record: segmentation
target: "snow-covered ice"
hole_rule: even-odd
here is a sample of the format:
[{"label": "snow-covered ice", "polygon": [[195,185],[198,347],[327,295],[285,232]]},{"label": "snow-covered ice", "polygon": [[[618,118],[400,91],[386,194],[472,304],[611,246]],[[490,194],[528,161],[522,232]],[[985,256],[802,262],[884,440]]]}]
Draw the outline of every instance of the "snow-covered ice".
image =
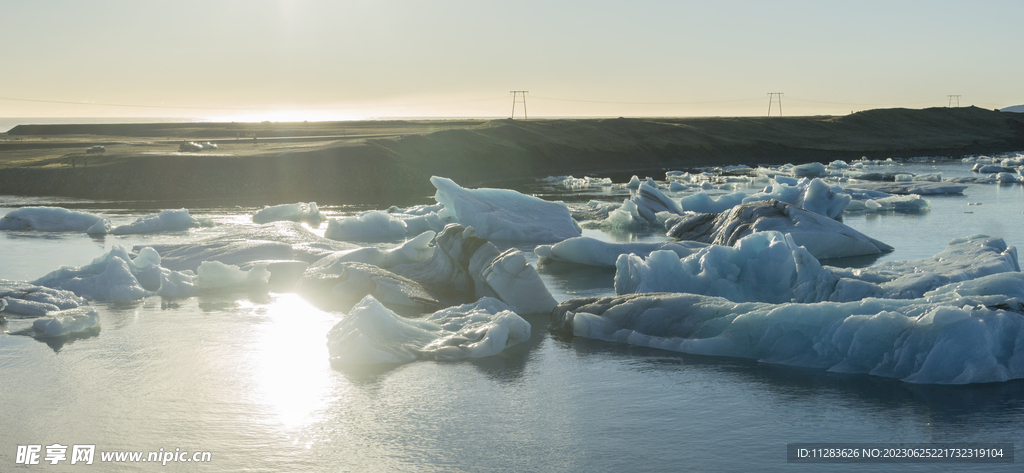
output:
[{"label": "snow-covered ice", "polygon": [[479,236],[488,240],[549,242],[562,240],[581,235],[581,230],[564,204],[546,201],[508,189],[464,189],[450,179],[434,176],[430,180],[437,190],[435,199],[444,205],[441,216],[449,217],[463,225],[473,227]]},{"label": "snow-covered ice", "polygon": [[254,223],[260,224],[283,220],[299,222],[307,222],[317,227],[325,218],[320,213],[317,204],[313,202],[306,203],[302,202],[277,205],[265,207],[254,214],[252,218]]},{"label": "snow-covered ice", "polygon": [[0,219],[0,230],[23,230],[65,232],[77,231],[82,232],[98,224],[102,223],[104,219],[99,216],[85,212],[68,210],[60,207],[24,207],[10,211]]},{"label": "snow-covered ice", "polygon": [[190,228],[213,224],[209,219],[199,219],[192,217],[187,209],[183,209],[165,210],[154,214],[150,214],[139,218],[130,224],[118,226],[113,228],[110,233],[118,235],[165,232],[186,230]]}]

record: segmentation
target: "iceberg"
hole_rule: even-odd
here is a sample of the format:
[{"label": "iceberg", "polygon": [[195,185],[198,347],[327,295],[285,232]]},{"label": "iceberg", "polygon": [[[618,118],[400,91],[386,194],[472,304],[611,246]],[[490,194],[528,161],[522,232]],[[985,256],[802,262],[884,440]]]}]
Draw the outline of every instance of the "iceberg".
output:
[{"label": "iceberg", "polygon": [[357,216],[328,220],[328,226],[324,237],[335,240],[352,241],[379,241],[394,240],[404,238],[407,233],[407,224],[403,219],[388,213],[377,210],[365,212]]},{"label": "iceberg", "polygon": [[891,246],[866,236],[835,220],[776,200],[766,200],[740,205],[728,211],[717,214],[693,214],[676,217],[667,221],[668,236],[683,240],[691,240],[719,245],[732,246],[741,238],[752,233],[773,230],[790,235],[796,245],[805,247],[815,258],[822,259],[877,254],[893,250]]},{"label": "iceberg", "polygon": [[394,310],[407,314],[418,314],[439,309],[448,305],[439,301],[440,297],[433,293],[418,282],[373,265],[356,262],[346,262],[327,266],[309,267],[297,284],[297,290],[317,305],[328,310],[348,310],[366,296],[371,295],[378,301]]},{"label": "iceberg", "polygon": [[54,277],[44,281],[36,281],[35,283],[49,287],[71,291],[77,295],[91,300],[112,302],[136,300],[154,294],[143,288],[125,260],[116,255],[112,255],[106,263],[102,272],[91,275],[85,271],[75,276],[62,278]]},{"label": "iceberg", "polygon": [[72,309],[86,304],[86,300],[69,291],[56,289],[43,286],[20,282],[0,280],[0,301],[4,301],[2,305],[4,305],[3,312],[23,315],[42,315],[52,311]]},{"label": "iceberg", "polygon": [[525,195],[515,191],[504,189],[464,189],[450,179],[434,176],[430,180],[437,190],[435,199],[445,205],[440,217],[449,217],[461,224],[473,227],[480,236],[488,240],[517,241],[535,241],[539,242],[558,241],[581,235],[581,228],[572,218],[565,204],[545,201],[539,198]]},{"label": "iceberg", "polygon": [[546,264],[554,261],[585,265],[611,268],[616,266],[616,262],[620,255],[629,254],[645,257],[655,251],[661,250],[672,251],[680,258],[688,256],[708,246],[709,244],[689,241],[647,242],[621,243],[610,243],[588,237],[576,237],[551,245],[541,245],[536,247],[534,251],[540,259],[540,264]]},{"label": "iceberg", "polygon": [[283,220],[299,222],[307,222],[314,226],[318,226],[325,218],[320,214],[318,206],[315,202],[304,203],[303,202],[291,204],[284,204],[266,207],[255,213],[252,218],[254,223],[260,224]]},{"label": "iceberg", "polygon": [[196,219],[189,214],[188,210],[183,208],[175,210],[165,210],[158,213],[147,215],[139,218],[130,224],[115,227],[109,232],[118,235],[151,233],[186,230],[190,228],[207,225],[212,225],[212,221],[208,219]]},{"label": "iceberg", "polygon": [[551,330],[582,337],[702,355],[748,358],[766,362],[846,373],[861,373],[899,379],[909,383],[940,384],[990,383],[1024,378],[1024,275],[1016,271],[945,285],[917,299],[885,299],[869,298],[851,302],[787,303],[775,304],[755,302],[739,303],[722,298],[691,294],[632,294],[613,297],[573,299],[562,303],[552,313]]},{"label": "iceberg", "polygon": [[961,194],[968,186],[966,185],[948,182],[916,182],[882,183],[850,183],[847,189],[855,189],[870,190],[882,192],[889,194],[901,195],[908,194],[927,195],[950,194]]},{"label": "iceberg", "polygon": [[340,364],[397,364],[421,359],[448,360],[493,356],[512,346],[527,341],[531,334],[530,324],[516,314],[506,305],[496,299],[483,298],[474,303],[440,310],[423,319],[406,319],[389,310],[371,296],[367,296],[327,333],[330,362]]},{"label": "iceberg", "polygon": [[474,300],[484,297],[495,297],[512,307],[517,313],[547,313],[557,304],[534,268],[527,261],[519,250],[511,249],[502,252],[492,243],[478,236],[473,228],[451,223],[435,239],[436,249],[429,260],[416,264],[399,265],[392,268],[395,273],[418,282],[433,292],[453,300]]},{"label": "iceberg", "polygon": [[21,230],[63,232],[77,231],[81,232],[101,223],[104,219],[96,215],[84,212],[68,210],[60,207],[24,207],[10,211],[0,219],[0,230]]},{"label": "iceberg", "polygon": [[54,337],[60,337],[87,330],[99,325],[99,316],[97,311],[91,307],[83,307],[79,308],[71,309],[49,313],[46,317],[42,317],[34,321],[32,327],[41,337],[49,338]]},{"label": "iceberg", "polygon": [[[200,264],[194,282],[195,287],[202,290],[234,288],[252,286],[260,286],[268,284],[271,274],[265,267],[259,265],[248,270],[242,270],[235,266],[213,261],[207,261]],[[179,285],[180,281],[175,286]]]},{"label": "iceberg", "polygon": [[896,299],[920,298],[927,292],[950,283],[969,280],[1004,272],[1019,272],[1017,250],[1000,239],[979,235],[952,240],[945,250],[930,258],[917,260],[883,262],[867,268],[853,269],[825,266],[785,235],[775,232],[759,232],[744,237],[732,247],[709,246],[682,258],[669,251],[654,251],[645,259],[636,255],[621,255],[616,264],[615,286],[616,294],[666,292],[682,292],[721,297],[736,302],[847,302],[869,297]]},{"label": "iceberg", "polygon": [[383,250],[379,248],[369,247],[341,251],[328,255],[309,266],[309,270],[325,269],[338,264],[348,262],[359,262],[369,264],[387,269],[397,265],[421,263],[428,260],[433,254],[434,249],[430,244],[436,234],[432,231],[426,231],[401,245],[389,250]]},{"label": "iceberg", "polygon": [[[357,249],[355,245],[323,238],[311,232],[301,224],[289,221],[280,221],[253,227],[246,227],[233,230],[223,235],[203,239],[187,243],[151,245],[161,255],[162,267],[174,270],[185,270],[196,271],[203,261],[216,261],[227,264],[243,267],[253,263],[286,262],[298,261],[311,263],[336,252]],[[270,264],[269,269],[274,270],[274,266]]]}]

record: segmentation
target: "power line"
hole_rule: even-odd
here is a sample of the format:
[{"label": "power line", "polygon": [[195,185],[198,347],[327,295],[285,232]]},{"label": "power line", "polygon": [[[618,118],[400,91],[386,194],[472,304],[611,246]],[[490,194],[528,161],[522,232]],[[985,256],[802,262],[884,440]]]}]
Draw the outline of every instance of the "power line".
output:
[{"label": "power line", "polygon": [[534,99],[565,101],[575,101],[589,103],[616,103],[632,105],[692,105],[704,103],[723,103],[741,101],[745,101],[762,100],[759,98],[737,98],[729,100],[684,101],[622,101],[600,100],[586,100],[574,98],[541,97],[534,94]]}]

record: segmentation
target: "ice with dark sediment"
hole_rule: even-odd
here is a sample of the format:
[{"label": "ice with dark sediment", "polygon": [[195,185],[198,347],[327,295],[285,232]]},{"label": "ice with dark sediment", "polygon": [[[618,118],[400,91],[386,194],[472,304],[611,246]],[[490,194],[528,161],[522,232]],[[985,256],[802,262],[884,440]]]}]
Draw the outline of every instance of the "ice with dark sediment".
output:
[{"label": "ice with dark sediment", "polygon": [[195,227],[212,225],[212,221],[208,219],[198,219],[190,215],[186,208],[171,210],[165,210],[158,213],[146,215],[137,219],[132,223],[115,227],[109,232],[118,235],[180,231]]},{"label": "ice with dark sediment", "polygon": [[291,204],[284,204],[266,207],[256,212],[252,218],[254,223],[262,224],[277,221],[286,221],[305,222],[317,226],[326,218],[322,216],[316,203],[314,202],[299,202]]},{"label": "ice with dark sediment", "polygon": [[615,288],[617,294],[665,292],[683,292],[722,297],[737,302],[817,302],[824,301],[845,302],[870,297],[907,299],[916,298],[943,285],[998,273],[1019,271],[1016,248],[1005,244],[1002,239],[979,235],[952,240],[945,250],[932,257],[918,260],[884,262],[865,268],[854,269],[825,266],[785,235],[775,232],[760,232],[746,236],[731,247],[709,246],[681,258],[669,251],[656,251],[645,257],[625,254],[619,257],[616,265]]},{"label": "ice with dark sediment", "polygon": [[465,301],[478,299],[482,297],[495,297],[510,305],[519,313],[541,313],[550,311],[556,303],[534,268],[526,260],[524,255],[514,248],[502,252],[492,243],[478,236],[473,228],[450,223],[435,239],[435,250],[429,260],[421,263],[395,266],[392,271],[422,284],[426,287],[449,298]]},{"label": "ice with dark sediment", "polygon": [[632,254],[644,257],[655,251],[664,250],[670,251],[682,258],[694,253],[708,246],[709,244],[691,241],[646,242],[612,243],[599,240],[589,237],[576,237],[551,245],[541,245],[536,247],[534,251],[540,259],[540,263],[560,262],[602,267],[614,267],[619,256],[625,254]]},{"label": "ice with dark sediment", "polygon": [[345,315],[327,334],[330,359],[335,364],[397,364],[421,359],[434,360],[452,360],[493,356],[512,346],[528,341],[531,334],[530,324],[515,313],[505,304],[493,298],[482,298],[474,303],[443,309],[421,319],[409,319],[397,315],[371,296],[366,296]]},{"label": "ice with dark sediment", "polygon": [[513,241],[532,241],[541,242],[558,241],[581,235],[581,230],[564,204],[547,201],[506,189],[465,189],[449,179],[435,176],[430,179],[437,190],[434,198],[445,207],[439,214],[444,219],[474,228],[479,236],[490,240]]},{"label": "ice with dark sediment", "polygon": [[815,257],[821,259],[877,254],[893,250],[891,246],[869,237],[833,219],[775,200],[768,200],[744,204],[718,214],[690,214],[672,218],[666,222],[669,236],[681,240],[689,240],[726,246],[731,246],[743,237],[755,232],[776,231],[790,235],[796,245],[803,246]]},{"label": "ice with dark sediment", "polygon": [[944,384],[990,383],[1024,378],[1024,276],[1019,272],[1003,272],[975,279],[947,284],[914,299],[867,298],[849,302],[790,303],[736,302],[724,298],[684,293],[631,294],[613,297],[572,299],[562,303],[552,313],[552,330],[582,337],[703,355],[747,358],[769,363],[896,378],[911,383]]},{"label": "ice with dark sediment", "polygon": [[106,221],[102,217],[85,212],[68,210],[60,207],[47,207],[24,207],[10,211],[0,219],[0,230],[42,231],[61,232],[82,232]]},{"label": "ice with dark sediment", "polygon": [[48,338],[61,337],[91,329],[99,325],[99,315],[95,308],[89,307],[76,308],[52,312],[35,320],[32,327],[39,338]]},{"label": "ice with dark sediment", "polygon": [[85,304],[85,300],[70,291],[55,289],[23,282],[0,280],[0,301],[4,301],[2,312],[9,314],[30,315],[43,315],[48,312],[75,308]]}]

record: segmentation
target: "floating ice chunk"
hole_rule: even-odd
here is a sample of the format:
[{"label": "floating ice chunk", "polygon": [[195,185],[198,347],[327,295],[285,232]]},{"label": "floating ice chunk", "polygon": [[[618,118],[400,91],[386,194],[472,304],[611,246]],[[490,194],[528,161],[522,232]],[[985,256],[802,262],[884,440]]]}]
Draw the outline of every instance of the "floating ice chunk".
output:
[{"label": "floating ice chunk", "polygon": [[527,341],[530,337],[531,326],[501,302],[490,298],[482,298],[478,302],[441,310],[424,319],[406,319],[389,310],[371,296],[367,296],[346,315],[327,335],[329,352],[332,363],[352,364],[402,363],[422,359],[448,360],[483,357],[496,355],[508,347]]},{"label": "floating ice chunk", "polygon": [[26,315],[42,315],[49,311],[64,310],[78,307],[86,303],[83,298],[76,296],[73,292],[20,282],[0,280],[0,300],[4,300],[6,305],[5,312]]},{"label": "floating ice chunk", "polygon": [[110,233],[117,235],[165,232],[186,230],[190,228],[206,225],[210,225],[213,223],[208,219],[199,219],[192,217],[187,209],[182,208],[174,210],[165,210],[155,214],[151,214],[137,219],[130,224],[119,226],[112,229]]},{"label": "floating ice chunk", "polygon": [[492,260],[490,264],[481,269],[480,276],[484,281],[489,289],[502,301],[506,303],[516,311],[522,313],[548,313],[557,304],[536,271],[526,260],[525,256],[518,249],[509,249]]},{"label": "floating ice chunk", "polygon": [[253,222],[260,224],[283,220],[299,222],[307,222],[317,227],[325,219],[320,213],[317,204],[313,202],[306,203],[300,202],[292,204],[284,204],[266,207],[257,212],[253,216]]},{"label": "floating ice chunk", "polygon": [[33,323],[33,328],[42,337],[60,337],[89,329],[99,325],[99,316],[97,311],[91,307],[82,307],[63,311],[51,312],[48,316],[37,319]]},{"label": "floating ice chunk", "polygon": [[738,302],[815,302],[826,301],[845,302],[871,297],[898,299],[918,298],[943,285],[1005,272],[1017,272],[1019,267],[1015,248],[1007,246],[1003,240],[980,235],[952,240],[946,249],[933,257],[921,260],[884,262],[867,268],[851,269],[823,266],[803,248],[777,232],[759,232],[744,237],[732,247],[712,246],[701,249],[680,259],[673,253],[662,251],[653,252],[645,259],[635,255],[621,255],[616,263],[615,288],[617,294],[649,292],[684,292],[721,297]]},{"label": "floating ice chunk", "polygon": [[372,247],[368,247],[342,251],[326,256],[312,264],[307,270],[314,271],[324,270],[333,273],[330,267],[347,262],[359,262],[369,264],[383,268],[389,268],[402,264],[412,264],[427,261],[432,256],[434,248],[429,245],[436,234],[431,231],[423,233],[401,245],[390,250],[384,250]]},{"label": "floating ice chunk", "polygon": [[60,287],[67,280],[99,275],[107,270],[112,259],[118,258],[125,262],[128,268],[141,286],[154,290],[159,287],[161,257],[157,252],[149,247],[141,249],[136,259],[131,257],[126,247],[121,245],[115,245],[110,252],[96,258],[89,264],[79,267],[63,266],[34,281],[33,284],[50,287]]},{"label": "floating ice chunk", "polygon": [[152,294],[141,286],[138,280],[129,268],[129,264],[119,256],[111,256],[100,274],[91,275],[87,272],[81,272],[82,275],[65,278],[56,278],[45,281],[45,286],[72,291],[77,295],[91,300],[115,302],[136,300]]},{"label": "floating ice chunk", "polygon": [[247,271],[240,269],[236,266],[213,261],[200,263],[195,280],[195,286],[201,290],[233,288],[266,285],[269,281],[271,274],[264,266],[257,266]]},{"label": "floating ice chunk", "polygon": [[638,176],[634,175],[633,175],[628,183],[627,183],[626,187],[630,189],[638,189],[641,184],[641,182]]},{"label": "floating ice chunk", "polygon": [[67,231],[85,231],[103,220],[100,216],[84,212],[73,211],[58,207],[24,207],[10,211],[0,219],[0,230],[24,230],[60,232]]},{"label": "floating ice chunk", "polygon": [[911,183],[858,183],[849,185],[848,190],[862,189],[863,190],[872,190],[886,193],[899,195],[906,194],[929,195],[940,194],[960,194],[969,186],[961,184],[945,182],[913,182]]},{"label": "floating ice chunk", "polygon": [[101,219],[87,229],[86,233],[90,235],[104,235],[111,232],[113,228],[112,223],[107,219]]},{"label": "floating ice chunk", "polygon": [[833,219],[774,200],[769,200],[740,205],[728,211],[717,214],[692,214],[673,218],[666,222],[669,236],[683,240],[690,240],[720,245],[731,246],[741,238],[751,233],[772,230],[789,234],[797,245],[805,247],[811,254],[820,259],[876,254],[893,250],[890,246],[869,237]]},{"label": "floating ice chunk", "polygon": [[743,203],[774,199],[803,209],[812,212],[832,218],[837,218],[844,210],[851,200],[851,196],[845,193],[838,187],[832,188],[819,179],[804,179],[792,184],[777,177],[774,184],[767,187],[761,192],[743,199]]},{"label": "floating ice chunk", "polygon": [[639,213],[646,221],[656,221],[657,219],[655,215],[660,212],[668,212],[678,215],[683,212],[678,203],[665,195],[658,188],[647,183],[642,183],[639,187],[635,196],[631,198],[632,202],[636,204]]},{"label": "floating ice chunk", "polygon": [[430,181],[437,189],[436,200],[445,205],[440,217],[451,217],[463,225],[472,226],[481,237],[490,240],[519,241],[558,241],[581,235],[581,228],[572,218],[565,204],[546,201],[506,189],[464,189],[450,179],[434,176]]},{"label": "floating ice chunk", "polygon": [[281,221],[257,226],[250,226],[231,230],[222,235],[185,243],[175,244],[152,245],[161,257],[161,266],[173,270],[188,270],[195,271],[203,261],[216,261],[231,265],[245,266],[254,262],[293,261],[301,261],[311,263],[335,252],[358,248],[354,245],[324,238],[312,233],[301,224],[289,221]]},{"label": "floating ice chunk", "polygon": [[847,212],[876,212],[885,211],[908,212],[919,212],[928,209],[930,205],[928,201],[915,194],[910,194],[906,195],[892,195],[885,197],[871,199],[857,200],[852,200],[846,208]]},{"label": "floating ice chunk", "polygon": [[794,166],[792,170],[793,175],[799,177],[816,177],[820,176],[826,172],[826,167],[820,163],[815,162]]},{"label": "floating ice chunk", "polygon": [[837,169],[844,169],[849,168],[849,164],[842,160],[835,160],[829,164],[829,168],[830,167]]},{"label": "floating ice chunk", "polygon": [[473,228],[452,224],[436,237],[436,248],[430,259],[423,263],[397,266],[391,269],[396,273],[420,283],[436,294],[441,294],[447,299],[464,301],[477,299],[481,297],[496,297],[523,313],[538,312],[548,312],[556,303],[534,268],[527,263],[518,250],[512,250],[501,253],[494,244],[477,236]]},{"label": "floating ice chunk", "polygon": [[703,213],[715,213],[722,212],[742,203],[748,196],[742,192],[720,195],[716,199],[703,192],[681,198],[681,208],[685,211]]},{"label": "floating ice chunk", "polygon": [[419,313],[438,309],[444,306],[437,297],[417,282],[378,267],[362,263],[344,263],[333,268],[340,272],[333,279],[326,273],[314,274],[309,271],[300,283],[306,282],[306,287],[312,288],[311,282],[327,285],[333,284],[331,291],[336,305],[344,310],[367,295],[371,295],[385,305],[405,313]]},{"label": "floating ice chunk", "polygon": [[1021,176],[1016,173],[1002,172],[995,175],[996,181],[1003,183],[1014,183],[1021,182]]},{"label": "floating ice chunk", "polygon": [[997,173],[1011,173],[1015,172],[1015,169],[999,165],[987,164],[978,163],[973,166],[971,170],[972,172],[992,174]]},{"label": "floating ice chunk", "polygon": [[161,273],[160,288],[156,291],[157,295],[166,298],[179,298],[190,297],[198,294],[198,289],[195,284],[196,276],[192,271],[172,271],[164,269]]},{"label": "floating ice chunk", "polygon": [[599,223],[599,227],[608,229],[629,230],[642,230],[647,228],[652,224],[639,213],[638,206],[632,201],[627,198],[620,207],[610,212],[607,218]]},{"label": "floating ice chunk", "polygon": [[897,182],[909,182],[914,180],[914,175],[912,174],[898,174],[894,176],[894,181]]},{"label": "floating ice chunk", "polygon": [[900,379],[908,383],[947,384],[989,383],[1024,378],[1024,356],[1019,355],[1024,343],[1024,303],[1024,277],[1019,273],[1002,273],[943,287],[924,298],[907,300],[867,299],[843,303],[738,303],[721,298],[688,294],[637,294],[614,297],[574,299],[564,302],[552,312],[552,330],[582,337],[703,355],[749,358],[766,362],[848,373],[862,373]]},{"label": "floating ice chunk", "polygon": [[688,256],[709,245],[703,243],[688,241],[622,243],[610,243],[587,237],[576,237],[551,245],[543,245],[535,247],[535,253],[540,257],[541,263],[556,261],[602,267],[614,267],[619,256],[625,254],[633,254],[644,257],[654,251],[663,250],[672,251],[680,258]]},{"label": "floating ice chunk", "polygon": [[579,221],[590,220],[603,220],[607,218],[611,212],[619,208],[620,204],[609,202],[605,202],[592,200],[585,204],[568,205],[572,218]]},{"label": "floating ice chunk", "polygon": [[690,187],[689,185],[681,183],[682,182],[672,181],[669,185],[669,191],[675,193],[679,192],[683,192],[689,189]]},{"label": "floating ice chunk", "polygon": [[797,279],[797,267],[793,252],[799,249],[782,234],[775,232],[759,232],[744,237],[732,247],[714,245],[702,248],[681,259],[675,252],[662,250],[652,252],[645,260],[637,255],[623,254],[618,257],[614,283],[616,294],[648,292],[684,292],[723,297],[736,302],[759,301],[778,303],[791,301],[793,297],[793,287]]},{"label": "floating ice chunk", "polygon": [[375,210],[362,213],[357,216],[338,219],[329,219],[325,237],[333,240],[360,241],[380,241],[400,239],[407,235],[407,225],[403,219],[384,212]]},{"label": "floating ice chunk", "polygon": [[539,182],[544,182],[559,185],[569,189],[581,189],[593,186],[609,186],[613,184],[610,178],[596,178],[590,177],[576,178],[570,175],[566,176],[551,176],[542,179],[538,179]]}]

